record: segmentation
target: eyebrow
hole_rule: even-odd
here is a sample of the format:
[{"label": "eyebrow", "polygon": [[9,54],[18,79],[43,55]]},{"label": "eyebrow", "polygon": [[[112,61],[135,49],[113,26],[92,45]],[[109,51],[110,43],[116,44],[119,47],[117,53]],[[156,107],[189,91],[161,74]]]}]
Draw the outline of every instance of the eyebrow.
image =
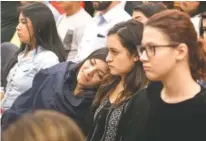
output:
[{"label": "eyebrow", "polygon": [[[105,74],[100,68],[99,70],[104,76]],[[94,59],[94,63],[97,64],[96,59]]]},{"label": "eyebrow", "polygon": [[149,42],[145,44],[141,44],[144,45],[155,45],[157,44],[153,42]]},{"label": "eyebrow", "polygon": [[106,47],[110,50],[118,51],[116,48],[112,47]]},{"label": "eyebrow", "polygon": [[133,18],[142,18],[142,16],[136,16]]},{"label": "eyebrow", "polygon": [[19,21],[27,21],[27,19],[25,18],[20,18]]}]

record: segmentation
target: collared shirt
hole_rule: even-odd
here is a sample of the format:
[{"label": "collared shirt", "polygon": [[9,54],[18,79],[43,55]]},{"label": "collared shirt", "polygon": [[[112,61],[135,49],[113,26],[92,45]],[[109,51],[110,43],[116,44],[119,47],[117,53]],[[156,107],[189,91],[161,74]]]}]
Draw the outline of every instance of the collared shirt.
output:
[{"label": "collared shirt", "polygon": [[58,58],[53,52],[46,50],[39,46],[36,51],[36,49],[31,50],[26,57],[24,57],[26,52],[28,48],[26,46],[26,49],[18,55],[18,61],[13,67],[10,71],[7,77],[7,85],[5,91],[5,95],[2,101],[2,109],[5,110],[9,109],[12,105],[15,100],[18,96],[26,91],[32,86],[32,82],[35,75],[39,70],[50,67],[60,62]]},{"label": "collared shirt", "polygon": [[88,56],[94,51],[100,48],[105,47],[106,47],[106,40],[107,34],[110,28],[114,26],[116,24],[131,19],[131,16],[122,8],[120,4],[119,4],[103,15],[102,15],[99,13],[96,14],[96,15],[87,26],[84,32],[84,35],[79,46],[78,47],[78,52],[76,56],[72,61],[77,62],[79,62],[83,60]]}]

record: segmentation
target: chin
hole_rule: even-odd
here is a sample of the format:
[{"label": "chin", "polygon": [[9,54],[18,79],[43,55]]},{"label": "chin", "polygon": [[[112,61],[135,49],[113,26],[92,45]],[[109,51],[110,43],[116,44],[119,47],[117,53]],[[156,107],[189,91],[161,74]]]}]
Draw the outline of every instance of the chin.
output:
[{"label": "chin", "polygon": [[161,81],[159,77],[151,74],[146,73],[146,76],[149,80],[154,81]]},{"label": "chin", "polygon": [[119,73],[110,69],[110,74],[113,75],[119,75]]}]

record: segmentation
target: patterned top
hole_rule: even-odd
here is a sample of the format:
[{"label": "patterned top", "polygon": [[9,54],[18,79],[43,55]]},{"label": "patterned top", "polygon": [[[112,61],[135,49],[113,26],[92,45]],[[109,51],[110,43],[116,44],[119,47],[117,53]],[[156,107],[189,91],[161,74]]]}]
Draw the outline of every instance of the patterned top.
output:
[{"label": "patterned top", "polygon": [[[97,109],[95,112],[94,117],[94,121],[96,122],[100,117],[101,119],[101,114],[103,111],[104,110],[108,110],[105,116],[105,125],[104,129],[103,134],[100,139],[102,139],[99,141],[115,141],[116,136],[119,123],[122,116],[125,103],[122,104],[117,107],[113,107],[109,100],[109,98],[107,98]],[[95,132],[92,133],[95,134]]]}]

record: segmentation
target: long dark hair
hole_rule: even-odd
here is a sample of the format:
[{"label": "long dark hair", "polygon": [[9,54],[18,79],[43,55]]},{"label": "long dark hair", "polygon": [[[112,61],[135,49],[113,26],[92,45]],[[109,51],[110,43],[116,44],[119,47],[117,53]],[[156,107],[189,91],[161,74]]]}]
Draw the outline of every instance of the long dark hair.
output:
[{"label": "long dark hair", "polygon": [[[139,55],[137,54],[137,50],[136,46],[141,44],[143,28],[143,24],[134,20],[128,20],[130,21],[120,23],[115,25],[108,33],[108,37],[110,35],[117,34],[119,37],[121,44],[128,50],[131,55]],[[120,93],[115,103],[115,105],[119,105],[120,104],[124,101],[129,99],[132,95],[145,87],[147,83],[147,79],[144,72],[142,67],[142,63],[139,61],[137,61],[133,69],[129,72],[125,78],[124,83],[124,88],[123,92]],[[115,76],[109,75],[100,86],[97,93],[93,103],[93,108],[97,106],[109,95],[109,91],[110,91],[116,87],[119,83],[121,79],[120,76]]]},{"label": "long dark hair", "polygon": [[103,48],[98,49],[93,52],[85,59],[77,65],[77,71],[78,69],[78,72],[81,67],[85,62],[86,61],[94,58],[99,59],[105,62],[106,62],[106,58],[108,53],[108,49],[105,47],[101,47]]},{"label": "long dark hair", "polygon": [[[58,57],[60,62],[62,62],[66,60],[66,54],[65,54],[63,45],[61,41],[57,32],[55,20],[53,15],[51,11],[45,4],[38,2],[34,2],[27,4],[19,8],[20,11],[24,16],[29,18],[32,22],[34,34],[34,38],[36,39],[36,46],[40,46],[39,45],[46,50],[49,50],[55,53]],[[2,77],[5,77],[3,82],[3,86],[7,85],[6,84],[6,78],[10,70],[17,62],[17,56],[18,56],[20,52],[24,51],[26,44],[24,43],[22,43],[19,50],[17,52],[11,59],[7,65],[4,72],[5,72],[4,76]],[[31,39],[31,34],[30,36],[30,41]],[[29,44],[28,47],[30,47]]]}]

